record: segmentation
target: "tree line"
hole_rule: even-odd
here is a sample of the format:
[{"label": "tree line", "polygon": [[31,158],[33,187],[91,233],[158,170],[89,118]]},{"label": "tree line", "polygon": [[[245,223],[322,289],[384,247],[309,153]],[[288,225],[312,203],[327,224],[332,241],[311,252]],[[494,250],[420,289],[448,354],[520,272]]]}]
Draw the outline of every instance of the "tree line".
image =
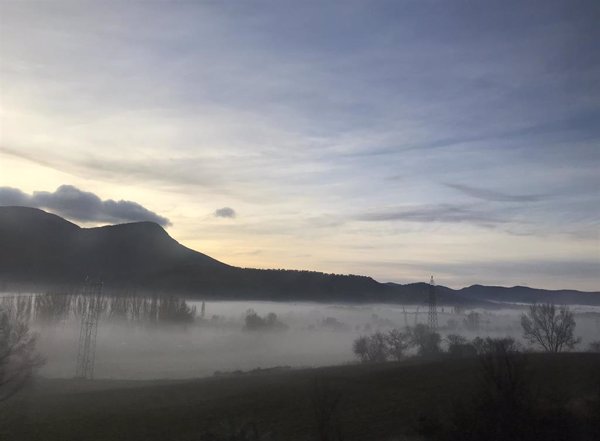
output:
[{"label": "tree line", "polygon": [[[447,348],[446,353],[452,356],[474,356],[481,352],[482,345],[487,341],[478,337],[470,341],[461,335],[451,334],[442,339],[440,334],[429,329],[428,325],[419,324],[403,329],[393,329],[387,332],[376,332],[370,335],[358,337],[353,343],[353,352],[358,359],[363,362],[381,362],[389,360],[400,360],[406,357],[409,350],[416,349],[417,356],[431,357],[443,354],[442,343],[446,343]],[[559,352],[572,349],[580,343],[581,339],[575,336],[575,330],[576,324],[573,313],[566,306],[558,307],[553,304],[532,304],[526,313],[521,316],[521,323],[524,341],[547,352]],[[600,352],[600,340],[590,343],[589,350],[593,352]],[[469,315],[465,322],[471,323],[476,320],[474,316]],[[505,339],[516,345],[515,339]]]},{"label": "tree line", "polygon": [[31,323],[56,323],[72,318],[79,318],[92,307],[99,307],[101,319],[106,320],[120,320],[141,323],[188,323],[193,322],[196,315],[196,307],[188,305],[186,300],[180,297],[171,295],[164,296],[158,295],[146,296],[138,295],[106,296],[95,297],[81,294],[48,293],[29,296],[0,297],[0,310],[18,322]]}]

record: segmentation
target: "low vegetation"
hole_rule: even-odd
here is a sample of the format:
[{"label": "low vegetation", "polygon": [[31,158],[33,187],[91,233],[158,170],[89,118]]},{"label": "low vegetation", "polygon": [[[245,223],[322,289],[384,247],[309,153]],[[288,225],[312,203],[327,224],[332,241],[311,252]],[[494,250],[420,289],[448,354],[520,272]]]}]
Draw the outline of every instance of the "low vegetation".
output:
[{"label": "low vegetation", "polygon": [[267,314],[264,318],[259,315],[252,309],[246,312],[245,321],[245,325],[244,329],[250,331],[284,330],[288,329],[287,325],[286,325],[279,320],[276,314],[272,312]]},{"label": "low vegetation", "polygon": [[[407,327],[403,330],[395,328],[385,333],[378,331],[371,335],[358,337],[354,342],[353,351],[356,357],[362,362],[381,362],[389,360],[400,360],[411,354],[423,357],[436,357],[444,354],[455,357],[468,357],[485,352],[485,347],[493,342],[501,342],[506,343],[510,341],[513,348],[517,348],[518,344],[512,339],[502,339],[490,340],[477,337],[470,341],[466,337],[456,334],[448,334],[443,341],[441,335],[423,324],[418,324],[412,327]],[[523,331],[523,338],[532,345],[540,347],[547,352],[559,352],[572,349],[582,340],[574,335],[576,325],[572,312],[565,306],[558,308],[551,304],[535,304],[530,306],[529,311],[520,318]],[[479,326],[480,320],[478,313],[470,312],[464,320],[465,328],[471,330]],[[600,351],[600,342],[593,342],[588,346],[591,352]],[[442,351],[442,342],[446,343],[447,351]]]}]

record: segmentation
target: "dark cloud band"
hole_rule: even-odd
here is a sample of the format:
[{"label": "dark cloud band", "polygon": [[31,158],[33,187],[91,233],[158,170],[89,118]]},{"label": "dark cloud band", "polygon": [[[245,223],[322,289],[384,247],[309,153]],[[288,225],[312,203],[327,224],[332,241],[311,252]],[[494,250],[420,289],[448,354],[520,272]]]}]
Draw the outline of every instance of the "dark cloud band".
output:
[{"label": "dark cloud band", "polygon": [[37,191],[30,195],[18,189],[9,187],[0,187],[0,205],[17,205],[48,209],[60,215],[74,220],[94,222],[124,222],[145,221],[154,222],[162,226],[167,226],[171,224],[169,219],[152,212],[136,202],[122,200],[116,201],[111,199],[103,200],[95,194],[90,192],[85,192],[73,186],[67,185],[62,185],[55,192]]}]

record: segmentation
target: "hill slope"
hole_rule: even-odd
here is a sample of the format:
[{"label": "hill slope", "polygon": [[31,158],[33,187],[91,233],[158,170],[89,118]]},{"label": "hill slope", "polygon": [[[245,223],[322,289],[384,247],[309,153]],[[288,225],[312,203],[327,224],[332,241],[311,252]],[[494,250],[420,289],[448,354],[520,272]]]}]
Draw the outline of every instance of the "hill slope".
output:
[{"label": "hill slope", "polygon": [[[227,265],[208,256],[185,247],[170,237],[162,227],[149,221],[94,228],[82,228],[64,219],[41,210],[25,207],[0,207],[0,281],[6,283],[65,284],[78,285],[88,277],[104,281],[107,287],[115,289],[130,288],[183,293],[207,298],[373,302],[425,303],[429,285],[421,283],[403,285],[378,283],[370,277],[351,275],[339,275],[305,271],[243,269]],[[438,301],[442,304],[488,304],[492,302],[518,302],[551,301],[562,303],[600,304],[600,293],[583,293],[576,291],[551,291],[520,287],[507,288],[476,286],[455,290],[441,286],[437,287]]]}]

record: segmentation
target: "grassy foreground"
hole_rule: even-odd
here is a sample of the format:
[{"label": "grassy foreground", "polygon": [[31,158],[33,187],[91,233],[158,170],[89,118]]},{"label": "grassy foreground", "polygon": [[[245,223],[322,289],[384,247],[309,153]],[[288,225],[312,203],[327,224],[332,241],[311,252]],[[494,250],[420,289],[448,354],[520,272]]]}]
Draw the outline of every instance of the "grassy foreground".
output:
[{"label": "grassy foreground", "polygon": [[[77,441],[81,440],[174,441],[202,440],[208,431],[226,433],[232,429],[253,421],[267,440],[315,440],[314,391],[316,378],[329,385],[329,389],[340,394],[339,418],[345,440],[373,440],[420,439],[415,430],[419,417],[449,408],[462,397],[466,398],[476,388],[479,372],[478,360],[474,359],[429,361],[413,359],[405,362],[368,365],[352,365],[313,369],[276,371],[175,382],[144,382],[52,380],[39,379],[21,396],[1,408],[3,437],[10,440]],[[573,409],[592,394],[600,372],[600,354],[532,354],[528,356],[535,389],[548,400],[566,400]]]}]

